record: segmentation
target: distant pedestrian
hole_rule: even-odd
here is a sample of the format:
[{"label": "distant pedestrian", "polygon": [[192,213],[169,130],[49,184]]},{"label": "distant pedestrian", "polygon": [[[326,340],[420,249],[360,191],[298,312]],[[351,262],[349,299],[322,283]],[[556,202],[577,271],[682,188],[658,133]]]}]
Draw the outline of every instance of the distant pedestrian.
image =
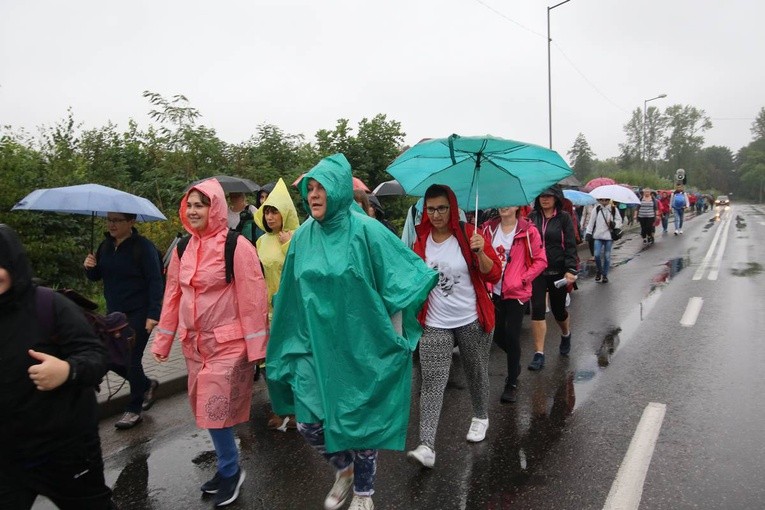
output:
[{"label": "distant pedestrian", "polygon": [[660,214],[662,230],[665,235],[668,231],[668,226],[669,216],[671,211],[670,198],[670,193],[666,191],[661,191],[658,201],[658,206]]},{"label": "distant pedestrian", "polygon": [[268,336],[267,323],[267,291],[255,247],[242,236],[238,236],[233,258],[233,280],[226,281],[225,244],[228,236],[226,202],[222,186],[214,179],[209,179],[191,187],[180,204],[180,220],[191,236],[181,258],[174,250],[168,270],[163,310],[151,350],[159,363],[166,362],[176,335],[181,343],[188,371],[188,390],[191,407],[198,427],[208,429],[216,452],[217,468],[215,476],[200,487],[204,493],[215,494],[215,506],[225,506],[236,500],[246,473],[239,467],[239,454],[232,426],[249,421],[253,383],[253,363],[264,359]]},{"label": "distant pedestrian", "polygon": [[640,224],[641,230],[641,236],[643,240],[643,244],[653,244],[654,240],[655,223],[659,216],[659,211],[657,201],[654,197],[650,188],[644,188],[642,194],[640,203],[637,207],[635,215]]},{"label": "distant pedestrian", "polygon": [[127,380],[130,388],[130,398],[123,414],[114,426],[119,430],[129,429],[142,422],[142,412],[150,409],[154,404],[159,383],[156,379],[150,380],[145,374],[143,366],[143,355],[151,332],[159,320],[164,286],[159,252],[151,241],[140,235],[135,227],[136,214],[108,212],[106,218],[107,234],[95,253],[88,254],[83,264],[87,278],[92,281],[102,280],[107,312],[125,312],[131,327],[135,330],[136,338],[127,367],[110,364],[108,368]]},{"label": "distant pedestrian", "polygon": [[107,370],[107,351],[78,307],[70,300],[51,290],[38,287],[32,283],[32,267],[16,232],[6,225],[0,225],[0,350],[2,365],[0,392],[0,508],[11,510],[29,510],[40,493],[64,510],[107,510],[113,508],[110,489],[106,486],[98,428],[98,413],[95,388]]},{"label": "distant pedestrian", "polygon": [[690,202],[688,197],[684,190],[684,188],[682,184],[676,186],[675,191],[671,194],[670,202],[674,215],[674,235],[683,234],[683,229],[682,231],[685,209],[690,208]]},{"label": "distant pedestrian", "polygon": [[588,225],[586,233],[594,239],[594,254],[597,272],[596,271],[595,282],[608,283],[610,278],[608,278],[611,262],[611,253],[613,245],[612,228],[622,228],[622,222],[621,217],[613,204],[609,205],[609,199],[598,199],[598,205],[595,209]]},{"label": "distant pedestrian", "polygon": [[496,322],[493,339],[495,343],[507,354],[507,375],[504,388],[500,400],[504,403],[511,403],[517,401],[517,382],[520,371],[521,349],[520,345],[521,327],[526,307],[532,295],[532,282],[547,266],[547,260],[540,234],[535,225],[528,220],[519,216],[519,207],[499,207],[499,216],[483,225],[483,235],[489,238],[502,264],[502,274],[500,280],[492,286],[492,297],[495,306]]}]

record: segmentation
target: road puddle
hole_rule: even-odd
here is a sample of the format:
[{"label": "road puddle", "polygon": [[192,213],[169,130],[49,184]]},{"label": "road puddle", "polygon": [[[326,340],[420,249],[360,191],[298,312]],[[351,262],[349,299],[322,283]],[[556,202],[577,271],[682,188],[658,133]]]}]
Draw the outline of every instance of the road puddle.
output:
[{"label": "road puddle", "polygon": [[756,262],[748,262],[747,267],[743,269],[733,268],[731,269],[731,273],[733,276],[746,277],[755,276],[761,273],[763,269],[762,265]]}]

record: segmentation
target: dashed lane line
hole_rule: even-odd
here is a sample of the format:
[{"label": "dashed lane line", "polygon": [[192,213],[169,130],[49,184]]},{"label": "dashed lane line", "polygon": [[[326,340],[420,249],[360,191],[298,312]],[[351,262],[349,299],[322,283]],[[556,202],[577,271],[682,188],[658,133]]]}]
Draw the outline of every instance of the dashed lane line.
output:
[{"label": "dashed lane line", "polygon": [[723,255],[727,245],[728,237],[728,232],[730,228],[732,222],[730,218],[724,228],[724,231],[722,235],[722,239],[718,253],[714,263],[713,264],[708,276],[708,280],[715,281],[718,277]]},{"label": "dashed lane line", "polygon": [[680,321],[680,324],[685,327],[690,327],[694,326],[700,313],[701,309],[703,305],[703,298],[699,297],[690,298],[684,313]]},{"label": "dashed lane line", "polygon": [[637,510],[642,496],[644,482],[666,411],[666,404],[651,402],[646,406],[626,454],[620,466],[605,503],[603,510]]},{"label": "dashed lane line", "polygon": [[718,228],[714,236],[710,246],[701,264],[693,276],[692,280],[701,280],[711,260],[718,242],[721,233],[725,225],[730,224],[730,215],[727,214],[722,224]]}]

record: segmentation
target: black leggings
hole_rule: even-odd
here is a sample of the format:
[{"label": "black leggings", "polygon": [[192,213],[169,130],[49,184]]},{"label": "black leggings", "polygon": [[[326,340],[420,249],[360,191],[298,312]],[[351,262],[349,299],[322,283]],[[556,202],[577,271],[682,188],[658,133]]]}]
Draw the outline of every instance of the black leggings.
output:
[{"label": "black leggings", "polygon": [[549,294],[550,307],[555,318],[559,323],[564,321],[569,317],[565,307],[565,302],[567,291],[566,286],[559,288],[555,287],[554,282],[564,277],[563,273],[559,274],[547,275],[539,275],[532,283],[532,289],[531,310],[532,320],[545,320],[546,312],[546,294]]},{"label": "black leggings", "polygon": [[503,300],[494,295],[494,300],[496,315],[496,319],[493,340],[507,355],[507,365],[508,383],[512,385],[516,385],[518,376],[520,371],[520,362],[521,354],[520,339],[522,322],[525,311],[525,304],[516,299]]},{"label": "black leggings", "polygon": [[648,236],[653,236],[655,228],[654,227],[655,217],[646,218],[642,217],[637,217],[640,223],[641,229],[641,237],[645,239]]}]

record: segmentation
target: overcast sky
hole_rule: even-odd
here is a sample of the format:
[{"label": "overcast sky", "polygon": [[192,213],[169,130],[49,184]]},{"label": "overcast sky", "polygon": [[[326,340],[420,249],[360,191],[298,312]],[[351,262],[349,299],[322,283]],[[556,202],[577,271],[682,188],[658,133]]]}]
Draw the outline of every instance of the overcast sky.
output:
[{"label": "overcast sky", "polygon": [[[259,123],[270,123],[311,140],[318,129],[334,127],[337,118],[348,118],[355,127],[359,120],[382,112],[401,123],[410,145],[425,137],[486,134],[548,145],[546,7],[561,1],[523,0],[272,0],[193,0],[0,0],[0,124],[28,130],[63,119],[69,106],[85,128],[101,127],[111,120],[123,129],[130,117],[148,125],[149,104],[140,94],[147,89],[168,96],[182,92],[203,115],[201,122],[215,129],[221,138],[234,144],[250,137]],[[669,97],[648,103],[663,108],[677,103],[703,108],[715,126],[706,133],[706,145],[724,145],[735,151],[751,141],[750,125],[765,101],[765,3],[761,0],[573,0],[551,11],[552,51],[553,147],[565,157],[579,132],[584,133],[598,159],[616,156],[632,109],[643,108],[644,100],[665,93]]]}]

